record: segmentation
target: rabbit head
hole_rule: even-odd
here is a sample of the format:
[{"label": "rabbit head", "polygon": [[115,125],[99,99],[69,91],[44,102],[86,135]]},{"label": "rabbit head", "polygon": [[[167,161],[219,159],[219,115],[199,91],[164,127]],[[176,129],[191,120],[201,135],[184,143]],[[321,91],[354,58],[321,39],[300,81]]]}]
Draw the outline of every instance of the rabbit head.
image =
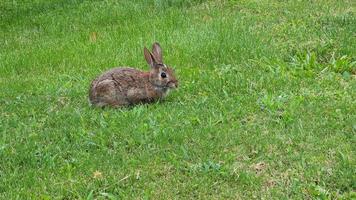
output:
[{"label": "rabbit head", "polygon": [[178,82],[175,76],[174,71],[174,70],[163,63],[162,53],[163,52],[158,42],[154,43],[152,49],[152,54],[145,46],[144,51],[144,55],[147,62],[150,66],[151,67],[149,80],[155,87],[167,89],[173,89],[178,87]]}]

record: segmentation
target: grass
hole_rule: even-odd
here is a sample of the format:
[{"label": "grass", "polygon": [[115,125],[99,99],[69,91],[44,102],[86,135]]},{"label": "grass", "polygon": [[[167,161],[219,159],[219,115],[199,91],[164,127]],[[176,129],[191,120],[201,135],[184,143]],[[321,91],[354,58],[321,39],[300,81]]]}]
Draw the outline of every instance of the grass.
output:
[{"label": "grass", "polygon": [[[253,0],[232,0],[190,1],[186,0],[112,1],[53,0],[19,1],[4,0],[0,2],[1,30],[0,57],[0,199],[174,199],[179,198],[220,199],[351,199],[356,197],[355,143],[356,123],[356,34],[355,2],[350,0],[301,1]],[[149,46],[158,40],[163,48],[166,63],[174,67],[180,81],[180,88],[172,93],[166,101],[148,105],[140,105],[130,109],[96,109],[89,107],[87,98],[90,81],[103,71],[115,66],[136,66],[141,69],[149,69],[143,58],[143,45]]]}]

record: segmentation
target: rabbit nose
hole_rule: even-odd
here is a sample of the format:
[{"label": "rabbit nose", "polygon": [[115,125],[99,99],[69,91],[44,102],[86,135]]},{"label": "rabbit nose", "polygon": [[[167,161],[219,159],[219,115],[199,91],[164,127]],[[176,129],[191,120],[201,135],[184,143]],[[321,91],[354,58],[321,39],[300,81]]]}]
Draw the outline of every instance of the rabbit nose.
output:
[{"label": "rabbit nose", "polygon": [[174,80],[176,81],[172,81],[172,86],[173,84],[174,88],[178,88],[178,81]]}]

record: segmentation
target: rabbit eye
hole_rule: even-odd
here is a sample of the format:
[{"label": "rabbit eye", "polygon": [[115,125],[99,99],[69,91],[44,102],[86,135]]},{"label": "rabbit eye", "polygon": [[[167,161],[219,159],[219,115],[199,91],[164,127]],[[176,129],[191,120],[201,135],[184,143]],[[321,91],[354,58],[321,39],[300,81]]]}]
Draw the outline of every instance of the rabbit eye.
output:
[{"label": "rabbit eye", "polygon": [[165,72],[162,72],[161,75],[162,78],[166,78],[167,76]]}]

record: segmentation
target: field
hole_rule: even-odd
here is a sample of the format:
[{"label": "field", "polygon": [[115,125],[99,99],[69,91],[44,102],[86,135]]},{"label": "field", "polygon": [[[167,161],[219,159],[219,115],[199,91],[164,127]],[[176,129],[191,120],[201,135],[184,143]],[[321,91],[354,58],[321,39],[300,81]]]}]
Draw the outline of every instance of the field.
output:
[{"label": "field", "polygon": [[[356,4],[353,0],[288,1],[268,0],[197,0],[153,0],[93,1],[71,0],[34,1],[6,0],[0,3],[0,199],[301,199],[356,199]],[[155,40],[161,43],[166,64],[175,68],[181,86],[171,93],[165,101],[122,109],[98,109],[89,106],[87,97],[90,81],[104,71],[115,66],[131,66],[141,69],[150,69],[143,57],[143,46],[150,47]]]}]

